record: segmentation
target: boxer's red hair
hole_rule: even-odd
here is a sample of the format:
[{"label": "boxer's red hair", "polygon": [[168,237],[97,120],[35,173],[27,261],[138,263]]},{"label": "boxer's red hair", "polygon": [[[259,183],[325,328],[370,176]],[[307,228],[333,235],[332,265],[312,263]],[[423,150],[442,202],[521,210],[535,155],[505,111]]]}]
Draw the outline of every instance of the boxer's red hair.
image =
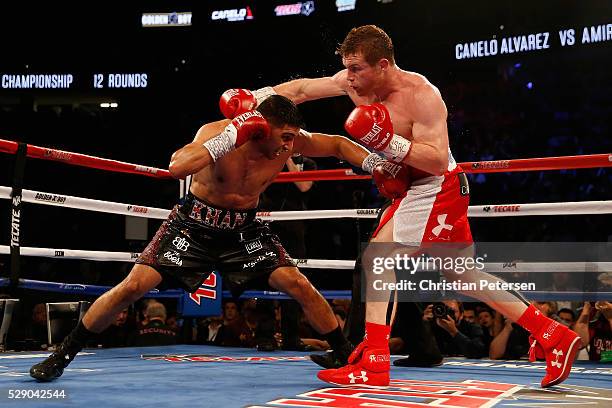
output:
[{"label": "boxer's red hair", "polygon": [[385,31],[374,25],[366,25],[353,28],[347,35],[343,42],[339,47],[337,51],[343,57],[361,52],[367,63],[372,66],[385,57],[391,64],[395,64],[393,43],[391,39],[385,32]]}]

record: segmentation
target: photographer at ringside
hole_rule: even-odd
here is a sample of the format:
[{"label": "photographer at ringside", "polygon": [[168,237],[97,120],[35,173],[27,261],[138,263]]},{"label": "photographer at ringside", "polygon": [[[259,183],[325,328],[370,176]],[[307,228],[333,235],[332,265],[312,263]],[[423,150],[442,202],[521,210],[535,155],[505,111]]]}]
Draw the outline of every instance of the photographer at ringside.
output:
[{"label": "photographer at ringside", "polygon": [[468,322],[463,319],[463,305],[459,302],[455,300],[445,300],[445,301],[428,305],[425,309],[423,315],[423,320],[430,323],[439,348],[441,352],[444,356],[464,356],[468,358],[480,358],[489,355],[483,340],[483,333],[481,327],[477,324]]}]

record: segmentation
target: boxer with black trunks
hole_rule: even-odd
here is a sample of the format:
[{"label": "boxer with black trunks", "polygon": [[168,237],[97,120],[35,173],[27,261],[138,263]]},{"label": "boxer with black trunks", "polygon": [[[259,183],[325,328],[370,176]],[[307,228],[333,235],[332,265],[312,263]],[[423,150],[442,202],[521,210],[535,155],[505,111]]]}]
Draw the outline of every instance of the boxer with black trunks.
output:
[{"label": "boxer with black trunks", "polygon": [[179,205],[175,206],[168,218],[157,232],[151,243],[136,260],[137,264],[148,265],[158,271],[165,278],[157,288],[180,287],[191,293],[197,290],[202,282],[213,270],[217,270],[223,277],[224,284],[236,298],[248,287],[252,287],[258,283],[266,283],[269,276],[277,268],[294,266],[294,262],[284,249],[276,236],[272,234],[267,224],[255,218],[256,208],[242,210],[219,208],[206,203],[189,192]]},{"label": "boxer with black trunks", "polygon": [[[357,106],[345,121],[345,129],[354,138],[394,162],[410,166],[412,186],[387,209],[371,243],[397,243],[386,246],[391,250],[385,254],[377,253],[378,257],[394,257],[398,244],[405,247],[404,254],[418,254],[424,245],[438,242],[458,244],[457,256],[473,256],[473,242],[467,216],[469,192],[465,176],[450,152],[447,124],[447,110],[439,90],[420,74],[403,70],[396,65],[392,41],[382,29],[372,25],[352,28],[337,51],[345,68],[331,77],[297,79],[272,87],[266,87],[252,92],[260,99],[267,95],[281,94],[298,103],[328,97],[347,95]],[[577,334],[543,315],[517,292],[481,290],[463,293],[484,302],[532,333],[532,354],[546,358],[546,374],[541,383],[543,388],[563,382],[568,376],[580,342]],[[387,323],[387,298],[378,293],[379,300],[368,301],[366,305],[366,334],[363,341],[349,357],[349,364],[345,367],[320,371],[319,378],[330,383],[343,385],[362,384],[380,386],[389,385],[390,358],[388,342],[390,327]],[[481,278],[492,282],[502,280],[477,269],[472,269],[460,275],[444,271],[446,279],[477,283]],[[366,249],[362,264],[372,269],[372,259],[368,260]],[[365,270],[366,279],[374,278],[370,270]],[[394,270],[388,269],[384,274],[394,274]]]},{"label": "boxer with black trunks", "polygon": [[74,330],[67,336],[55,352],[42,362],[31,367],[30,375],[40,381],[50,381],[62,375],[64,369],[82,348],[86,341],[109,326],[119,312],[155,287],[177,287],[194,292],[213,270],[219,271],[235,296],[248,287],[259,281],[285,293],[298,301],[313,328],[323,335],[327,341],[347,359],[353,347],[346,340],[328,303],[297,268],[277,238],[264,223],[255,218],[259,196],[274,179],[292,154],[301,153],[311,157],[333,156],[375,173],[377,180],[394,182],[394,174],[401,174],[401,166],[385,161],[345,137],[307,132],[301,129],[302,118],[295,104],[283,96],[270,97],[252,110],[257,103],[252,95],[244,95],[231,90],[223,94],[220,103],[221,111],[232,120],[223,120],[207,124],[200,128],[193,142],[173,153],[169,169],[176,178],[193,177],[189,195],[173,209],[152,240],[137,260],[129,275],[120,283],[95,301]]}]

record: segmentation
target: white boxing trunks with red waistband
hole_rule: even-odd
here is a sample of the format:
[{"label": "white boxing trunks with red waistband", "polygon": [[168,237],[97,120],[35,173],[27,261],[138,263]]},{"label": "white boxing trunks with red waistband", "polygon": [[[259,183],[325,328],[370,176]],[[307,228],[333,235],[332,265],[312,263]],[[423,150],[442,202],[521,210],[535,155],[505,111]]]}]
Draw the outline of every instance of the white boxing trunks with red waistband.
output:
[{"label": "white boxing trunks with red waistband", "polygon": [[384,225],[391,220],[393,224],[393,241],[413,246],[425,243],[442,242],[455,242],[472,243],[473,241],[467,215],[469,203],[469,191],[466,183],[462,183],[463,172],[460,166],[456,165],[449,152],[451,159],[450,170],[441,176],[429,176],[414,181],[404,197],[400,199],[396,199],[384,215],[373,236],[377,234]]}]

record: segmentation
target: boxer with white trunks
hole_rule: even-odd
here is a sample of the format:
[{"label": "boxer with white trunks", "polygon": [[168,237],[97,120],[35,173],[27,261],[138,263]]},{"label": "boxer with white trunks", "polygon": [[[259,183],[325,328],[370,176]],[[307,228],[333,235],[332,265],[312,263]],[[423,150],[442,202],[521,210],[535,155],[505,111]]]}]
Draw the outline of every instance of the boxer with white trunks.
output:
[{"label": "boxer with white trunks", "polygon": [[[338,49],[345,69],[330,77],[297,79],[271,87],[263,88],[253,92],[259,101],[275,93],[285,96],[297,103],[323,98],[348,95],[357,106],[345,122],[346,131],[362,144],[382,154],[391,161],[410,166],[413,183],[404,198],[396,201],[383,217],[376,235],[371,241],[414,245],[413,254],[424,244],[439,242],[464,243],[463,253],[474,252],[467,214],[469,192],[465,177],[450,154],[446,107],[439,90],[420,74],[403,70],[396,65],[392,41],[382,29],[372,25],[353,28]],[[546,357],[546,374],[540,385],[547,387],[560,383],[567,378],[580,343],[577,334],[543,315],[516,291],[481,291],[462,292],[484,302],[532,333],[532,355],[541,355]],[[368,301],[366,307],[366,330],[364,341],[356,347],[345,367],[320,371],[319,378],[330,383],[346,385],[388,385],[390,366],[388,342],[390,327],[387,323],[387,301]],[[480,279],[499,282],[501,279],[474,269],[460,275],[462,280],[476,282]],[[445,273],[447,279],[458,279],[457,275]],[[366,270],[366,279],[373,274]],[[363,265],[369,265],[364,255]]]}]

